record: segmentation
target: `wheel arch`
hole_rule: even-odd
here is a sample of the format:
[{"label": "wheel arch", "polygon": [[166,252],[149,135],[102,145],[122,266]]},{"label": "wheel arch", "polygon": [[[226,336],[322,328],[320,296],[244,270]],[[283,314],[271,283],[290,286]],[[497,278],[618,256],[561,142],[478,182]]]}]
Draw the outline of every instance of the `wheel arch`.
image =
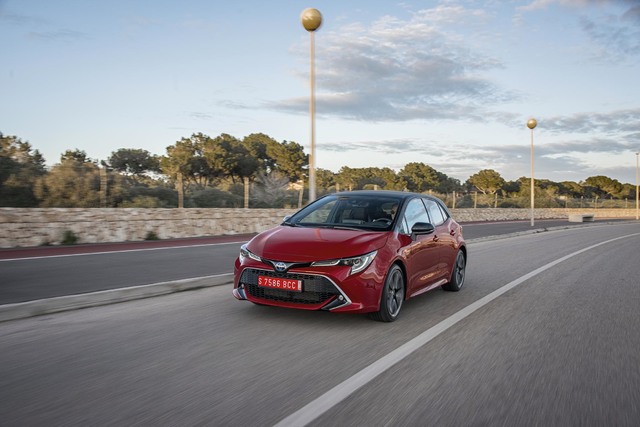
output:
[{"label": "wheel arch", "polygon": [[465,257],[465,261],[469,262],[468,261],[468,252],[467,248],[465,244],[461,244],[458,249],[462,251]]},{"label": "wheel arch", "polygon": [[[408,286],[408,279],[407,274],[406,267],[402,259],[398,258],[391,264],[387,273],[387,275],[391,268],[395,265],[399,266],[403,276],[404,293],[404,297],[403,300],[406,300],[405,301],[409,299],[408,294],[407,288]],[[386,280],[386,275],[385,278]]]},{"label": "wheel arch", "polygon": [[[467,248],[465,244],[461,244],[456,252],[456,257],[457,255],[457,251],[461,251],[463,253],[465,260],[465,266],[468,262],[468,252]],[[456,258],[454,256],[454,262],[451,267],[451,272],[450,270],[449,274],[452,274],[455,268],[455,260]]]}]

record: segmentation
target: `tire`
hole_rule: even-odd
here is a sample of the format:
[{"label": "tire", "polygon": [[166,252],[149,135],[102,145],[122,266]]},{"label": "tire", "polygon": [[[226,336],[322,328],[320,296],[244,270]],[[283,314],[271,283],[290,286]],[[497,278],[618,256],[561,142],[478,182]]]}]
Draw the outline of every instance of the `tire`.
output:
[{"label": "tire", "polygon": [[387,274],[381,295],[380,304],[380,310],[369,315],[374,320],[385,322],[391,322],[396,320],[401,310],[405,295],[405,284],[404,275],[401,269],[398,265],[393,265]]},{"label": "tire", "polygon": [[464,284],[465,277],[466,261],[465,253],[461,250],[459,250],[456,256],[456,258],[451,275],[450,282],[442,286],[443,290],[456,292],[460,290]]}]

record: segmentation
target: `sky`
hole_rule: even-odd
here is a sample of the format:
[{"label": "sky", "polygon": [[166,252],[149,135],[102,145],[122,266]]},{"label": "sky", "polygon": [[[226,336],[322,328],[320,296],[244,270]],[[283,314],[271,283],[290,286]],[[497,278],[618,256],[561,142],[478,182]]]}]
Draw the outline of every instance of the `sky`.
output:
[{"label": "sky", "polygon": [[[640,151],[640,0],[532,0],[524,1],[314,0],[229,1],[197,0],[0,0],[0,132],[28,141],[53,166],[67,149],[84,150],[91,159],[104,160],[119,148],[140,148],[160,156],[175,142],[199,132],[214,137],[226,132],[240,139],[253,133],[264,133],[279,141],[296,141],[310,153],[310,34],[301,26],[300,15],[309,6],[322,12],[323,24],[315,33],[316,117],[316,167],[336,172],[342,167],[388,167],[398,171],[410,162],[422,162],[462,182],[482,169],[495,169],[508,181],[531,176],[531,140],[533,136],[535,179],[580,182],[591,176],[602,175],[636,185],[636,152]],[[531,132],[525,123],[534,117],[539,125]]]}]

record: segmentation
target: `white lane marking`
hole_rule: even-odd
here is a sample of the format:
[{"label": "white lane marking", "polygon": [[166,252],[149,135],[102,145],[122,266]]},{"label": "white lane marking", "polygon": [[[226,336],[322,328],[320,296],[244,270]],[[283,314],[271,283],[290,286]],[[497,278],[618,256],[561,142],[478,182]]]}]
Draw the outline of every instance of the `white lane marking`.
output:
[{"label": "white lane marking", "polygon": [[[520,220],[515,220],[493,221],[482,221],[465,223],[465,222],[458,223],[464,227],[476,226],[493,225],[520,223],[528,222],[530,219],[524,219]],[[559,219],[537,219],[535,223],[556,222],[561,222],[564,220],[557,218]]]},{"label": "white lane marking", "polygon": [[604,241],[577,251],[549,263],[505,285],[473,303],[425,331],[419,335],[381,358],[323,394],[300,409],[277,423],[274,427],[303,426],[315,420],[330,409],[344,400],[359,389],[424,345],[431,341],[440,334],[505,293],[531,278],[573,257],[600,246],[623,239],[640,235],[640,232]]},{"label": "white lane marking", "polygon": [[0,259],[0,262],[12,261],[31,260],[54,258],[58,258],[80,256],[100,255],[109,254],[113,254],[133,252],[149,251],[173,249],[180,249],[200,247],[236,244],[241,244],[246,243],[246,239],[242,241],[205,244],[192,245],[174,246],[148,248],[122,250],[112,251],[92,252],[72,254],[51,255],[4,259]]},{"label": "white lane marking", "polygon": [[492,222],[486,221],[488,222],[461,223],[458,223],[464,228],[469,227],[480,226],[495,225],[508,224],[519,223],[527,221],[528,220],[506,220],[504,221]]}]

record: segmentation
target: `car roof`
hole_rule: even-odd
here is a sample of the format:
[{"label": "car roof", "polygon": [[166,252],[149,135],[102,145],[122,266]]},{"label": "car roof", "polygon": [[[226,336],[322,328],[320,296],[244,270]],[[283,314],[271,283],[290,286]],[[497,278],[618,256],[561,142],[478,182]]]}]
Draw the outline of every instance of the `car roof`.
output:
[{"label": "car roof", "polygon": [[348,191],[329,194],[325,196],[353,196],[355,195],[369,197],[383,197],[385,196],[396,197],[402,200],[402,204],[404,204],[406,200],[416,197],[426,198],[432,200],[440,205],[442,209],[444,209],[448,216],[451,217],[451,214],[444,202],[435,196],[411,192],[386,190],[355,190],[353,191]]},{"label": "car roof", "polygon": [[327,196],[356,196],[354,195],[363,196],[379,197],[382,196],[390,196],[402,199],[406,199],[414,197],[424,197],[436,200],[437,198],[433,196],[426,194],[422,194],[411,192],[402,191],[382,190],[356,190],[352,191],[348,191],[333,193]]}]

